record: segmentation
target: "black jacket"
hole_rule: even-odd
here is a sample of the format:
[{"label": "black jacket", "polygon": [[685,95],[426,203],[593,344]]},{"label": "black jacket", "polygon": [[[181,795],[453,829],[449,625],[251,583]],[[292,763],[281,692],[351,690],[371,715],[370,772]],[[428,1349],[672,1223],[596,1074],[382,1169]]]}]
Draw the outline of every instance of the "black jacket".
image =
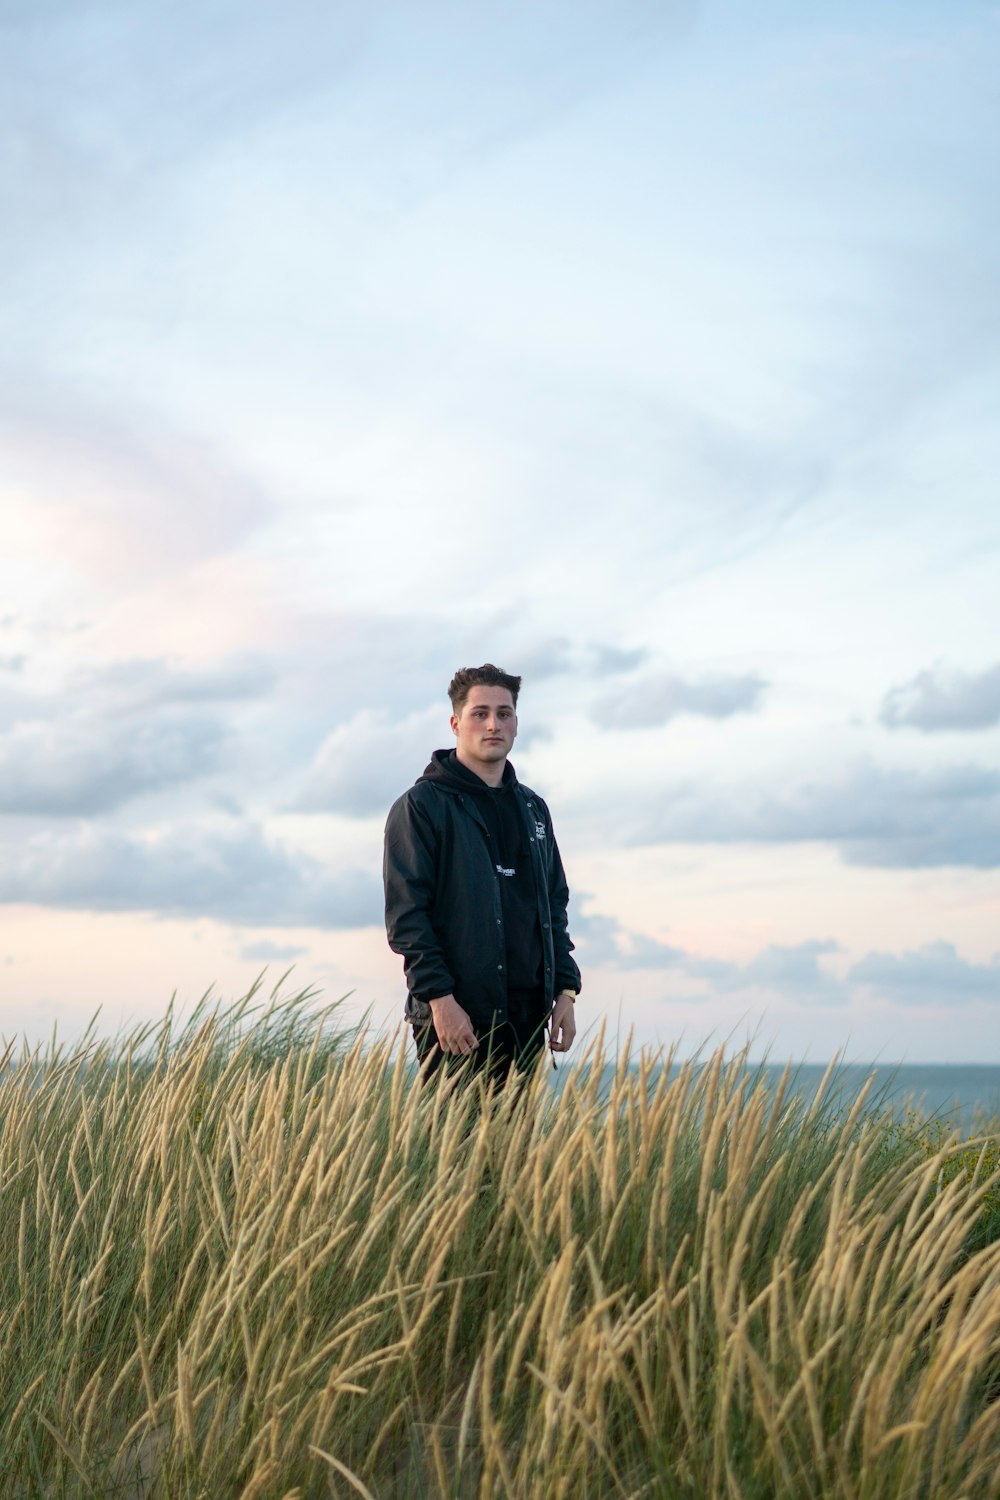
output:
[{"label": "black jacket", "polygon": [[[478,1031],[507,1018],[506,953],[499,881],[476,797],[442,772],[449,750],[436,751],[424,775],[393,804],[386,823],[384,857],[386,927],[390,948],[403,957],[409,995],[407,1010],[412,1019],[428,1015],[425,1002],[452,992]],[[514,778],[514,790],[525,821],[535,881],[543,955],[543,979],[547,1006],[562,988],[579,990],[581,982],[567,928],[568,889],[547,806],[541,797]]]}]

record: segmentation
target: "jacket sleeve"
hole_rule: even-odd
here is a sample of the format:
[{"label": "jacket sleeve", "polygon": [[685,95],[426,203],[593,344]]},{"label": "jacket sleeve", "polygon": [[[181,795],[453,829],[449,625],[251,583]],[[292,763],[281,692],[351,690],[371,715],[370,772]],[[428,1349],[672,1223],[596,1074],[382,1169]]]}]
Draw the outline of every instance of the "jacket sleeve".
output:
[{"label": "jacket sleeve", "polygon": [[582,987],[580,970],[572,956],[574,945],[569,936],[567,915],[569,891],[561,858],[552,829],[551,818],[546,807],[546,818],[549,834],[547,841],[548,853],[548,896],[553,942],[556,990],[573,989],[579,993]]},{"label": "jacket sleeve", "polygon": [[453,992],[454,983],[432,920],[439,842],[431,821],[412,794],[408,793],[398,799],[391,809],[386,823],[383,866],[386,932],[390,948],[402,957],[409,992],[418,1000],[428,1001]]}]

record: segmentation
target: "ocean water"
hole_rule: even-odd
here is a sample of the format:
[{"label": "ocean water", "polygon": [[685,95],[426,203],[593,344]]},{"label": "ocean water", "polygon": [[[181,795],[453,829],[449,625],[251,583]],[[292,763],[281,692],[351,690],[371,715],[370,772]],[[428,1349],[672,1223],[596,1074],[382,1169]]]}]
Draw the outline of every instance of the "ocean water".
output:
[{"label": "ocean water", "polygon": [[[835,1087],[844,1103],[853,1101],[870,1076],[875,1075],[868,1102],[877,1101],[896,1111],[916,1108],[924,1115],[940,1119],[948,1125],[968,1132],[978,1114],[1000,1118],[1000,1064],[860,1064],[841,1064],[836,1073]],[[805,1097],[812,1098],[826,1070],[824,1064],[801,1064],[794,1068],[796,1090]],[[762,1070],[776,1083],[784,1067],[768,1064]]]},{"label": "ocean water", "polygon": [[[924,1064],[846,1063],[838,1066],[826,1093],[835,1095],[838,1104],[850,1107],[870,1077],[875,1078],[867,1099],[867,1107],[882,1107],[901,1113],[913,1107],[926,1117],[939,1119],[947,1126],[968,1135],[981,1116],[992,1117],[994,1130],[1000,1120],[1000,1064],[962,1064],[946,1065]],[[791,1089],[807,1101],[812,1101],[827,1069],[825,1064],[792,1064]],[[749,1075],[762,1077],[774,1088],[783,1074],[784,1064],[748,1064]],[[550,1077],[558,1089],[564,1074],[562,1070]],[[609,1081],[614,1070],[608,1067]]]}]

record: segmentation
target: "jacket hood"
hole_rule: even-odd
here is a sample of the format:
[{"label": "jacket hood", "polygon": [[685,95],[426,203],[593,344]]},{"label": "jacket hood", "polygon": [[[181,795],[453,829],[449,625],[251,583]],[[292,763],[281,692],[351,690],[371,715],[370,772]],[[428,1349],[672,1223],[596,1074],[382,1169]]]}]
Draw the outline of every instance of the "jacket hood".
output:
[{"label": "jacket hood", "polygon": [[[447,748],[433,751],[430,761],[417,782],[432,781],[449,791],[488,795],[495,791],[473,772],[467,769],[458,759],[454,749]],[[513,767],[509,760],[505,763],[502,788],[512,787],[518,781]]]}]

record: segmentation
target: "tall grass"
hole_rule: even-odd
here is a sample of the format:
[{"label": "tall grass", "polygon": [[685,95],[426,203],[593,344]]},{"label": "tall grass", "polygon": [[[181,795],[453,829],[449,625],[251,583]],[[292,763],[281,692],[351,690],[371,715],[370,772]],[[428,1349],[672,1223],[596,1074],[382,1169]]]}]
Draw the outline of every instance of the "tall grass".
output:
[{"label": "tall grass", "polygon": [[775,1090],[723,1053],[672,1072],[645,1053],[605,1084],[599,1038],[556,1096],[543,1073],[485,1098],[482,1086],[417,1088],[401,1047],[340,1036],[299,997],[258,1016],[249,1000],[228,1014],[203,1012],[178,1036],[170,1023],[116,1040],[12,1057],[0,1072],[0,1495],[288,1500],[322,1496],[470,1496],[533,1500],[644,1496],[699,1500],[1000,1496],[1000,1252],[985,1137],[975,1167],[953,1174],[948,1163],[971,1147],[900,1130],[861,1098],[847,1111],[830,1085],[808,1106],[784,1083]]}]

